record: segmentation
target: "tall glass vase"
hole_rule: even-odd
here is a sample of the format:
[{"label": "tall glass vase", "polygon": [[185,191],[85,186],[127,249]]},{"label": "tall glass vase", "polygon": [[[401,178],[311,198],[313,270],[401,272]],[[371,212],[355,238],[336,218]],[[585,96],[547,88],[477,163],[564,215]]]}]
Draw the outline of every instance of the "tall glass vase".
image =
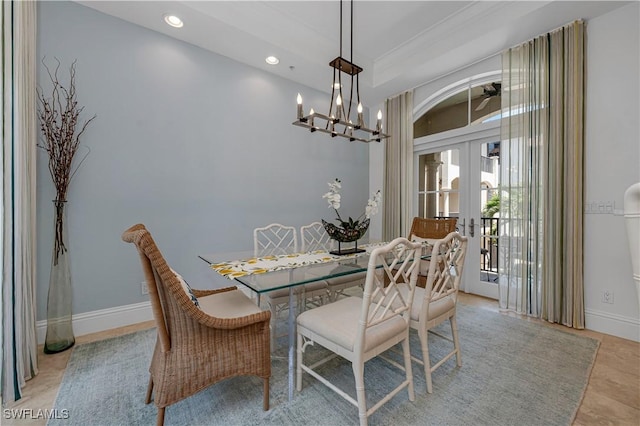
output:
[{"label": "tall glass vase", "polygon": [[44,347],[44,352],[50,354],[63,351],[74,345],[75,341],[72,325],[72,288],[69,258],[70,257],[66,217],[66,200],[54,200],[55,217],[54,222],[54,239],[47,305],[47,329]]}]

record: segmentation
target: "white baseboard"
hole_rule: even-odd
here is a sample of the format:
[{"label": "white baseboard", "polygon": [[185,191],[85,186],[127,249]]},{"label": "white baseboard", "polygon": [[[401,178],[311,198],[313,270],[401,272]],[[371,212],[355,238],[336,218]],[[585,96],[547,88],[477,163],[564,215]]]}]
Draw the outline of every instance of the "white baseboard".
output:
[{"label": "white baseboard", "polygon": [[586,329],[608,334],[630,340],[640,342],[640,321],[636,318],[632,318],[595,310],[585,310],[585,327]]},{"label": "white baseboard", "polygon": [[[73,315],[72,322],[74,335],[79,336],[148,321],[153,319],[151,307],[149,301],[139,303],[94,311]],[[47,321],[43,320],[36,323],[36,332],[38,344],[44,344],[46,336]]]},{"label": "white baseboard", "polygon": [[[74,315],[72,322],[75,336],[79,336],[148,321],[153,319],[150,302],[139,303],[89,312]],[[585,316],[586,328],[595,331],[612,335],[634,341],[640,342],[640,320],[596,310],[585,310]],[[36,323],[36,328],[38,344],[43,344],[46,336],[47,321],[43,320]]]}]

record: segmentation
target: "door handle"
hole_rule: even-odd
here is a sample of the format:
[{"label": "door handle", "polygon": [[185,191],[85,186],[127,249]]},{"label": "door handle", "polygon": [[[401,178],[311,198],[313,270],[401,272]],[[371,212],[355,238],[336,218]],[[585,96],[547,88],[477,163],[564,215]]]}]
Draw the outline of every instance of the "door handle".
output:
[{"label": "door handle", "polygon": [[471,217],[469,226],[470,230],[470,236],[473,237],[474,237],[474,232],[475,234],[474,227],[474,218],[472,218]]}]

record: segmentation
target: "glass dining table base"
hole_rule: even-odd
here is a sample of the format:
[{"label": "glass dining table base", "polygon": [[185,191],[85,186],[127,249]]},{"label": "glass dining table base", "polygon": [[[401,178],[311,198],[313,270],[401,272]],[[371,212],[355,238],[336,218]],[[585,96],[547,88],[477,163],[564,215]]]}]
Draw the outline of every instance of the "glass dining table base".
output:
[{"label": "glass dining table base", "polygon": [[[297,297],[294,293],[294,287],[289,287],[289,304],[287,320],[288,332],[287,356],[288,368],[288,400],[292,402],[295,384],[295,374],[296,370],[295,365],[296,355],[295,351],[296,327]],[[259,307],[261,303],[261,294],[257,292],[257,303]],[[274,323],[278,318],[273,318]],[[271,332],[273,333],[276,331],[272,329]]]}]

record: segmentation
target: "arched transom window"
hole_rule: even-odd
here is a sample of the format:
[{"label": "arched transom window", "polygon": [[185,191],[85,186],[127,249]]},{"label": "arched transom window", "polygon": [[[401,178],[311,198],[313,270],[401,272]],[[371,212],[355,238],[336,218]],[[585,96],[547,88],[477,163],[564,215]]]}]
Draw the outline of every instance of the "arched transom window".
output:
[{"label": "arched transom window", "polygon": [[414,122],[414,139],[454,129],[485,122],[500,118],[501,106],[501,82],[497,80],[486,83],[471,85],[437,103]]}]

